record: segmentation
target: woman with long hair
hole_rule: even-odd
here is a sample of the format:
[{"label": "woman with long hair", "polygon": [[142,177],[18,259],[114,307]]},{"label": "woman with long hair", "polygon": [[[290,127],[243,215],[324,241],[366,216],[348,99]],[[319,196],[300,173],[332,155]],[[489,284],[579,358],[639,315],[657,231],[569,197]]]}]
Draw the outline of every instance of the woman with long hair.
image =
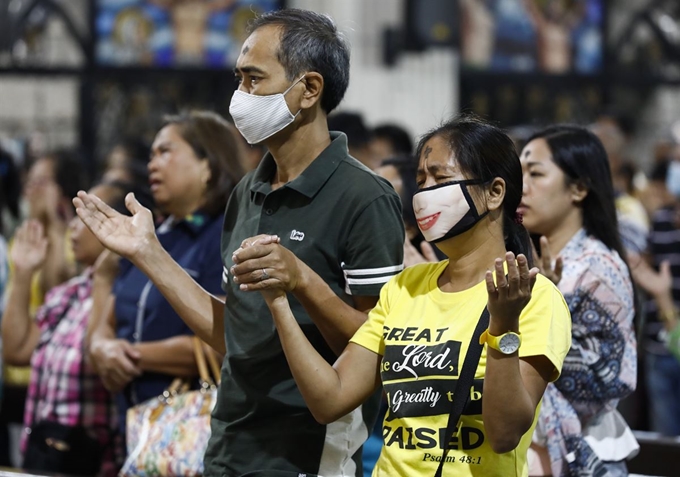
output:
[{"label": "woman with long hair", "polygon": [[[318,421],[327,423],[342,419],[383,384],[389,404],[383,424],[384,445],[372,475],[434,475],[437,470],[448,476],[526,476],[528,471],[526,456],[536,419],[536,411],[547,384],[558,376],[570,342],[568,309],[556,287],[529,264],[530,241],[527,232],[515,218],[522,193],[521,167],[511,139],[498,129],[475,118],[463,117],[448,122],[426,134],[419,143],[418,190],[413,199],[417,223],[426,240],[434,243],[449,259],[436,263],[424,263],[407,268],[383,287],[378,304],[332,367],[311,346],[290,308],[284,290],[263,291],[293,375],[310,410]],[[241,249],[235,251],[234,273],[238,275]],[[460,420],[448,419],[460,405]],[[260,239],[260,244],[278,239],[269,235]],[[474,348],[481,354],[473,358]]]},{"label": "woman with long hair", "polygon": [[558,285],[569,306],[572,319],[572,343],[560,378],[547,387],[532,448],[537,452],[535,475],[627,475],[624,460],[637,450],[637,444],[625,422],[616,410],[618,402],[634,390],[636,383],[636,346],[633,321],[635,311],[633,287],[618,229],[611,175],[606,153],[599,139],[586,129],[578,126],[558,125],[543,130],[530,137],[520,156],[524,178],[523,198],[518,210],[528,231],[548,246],[553,255],[559,255],[563,267]]}]

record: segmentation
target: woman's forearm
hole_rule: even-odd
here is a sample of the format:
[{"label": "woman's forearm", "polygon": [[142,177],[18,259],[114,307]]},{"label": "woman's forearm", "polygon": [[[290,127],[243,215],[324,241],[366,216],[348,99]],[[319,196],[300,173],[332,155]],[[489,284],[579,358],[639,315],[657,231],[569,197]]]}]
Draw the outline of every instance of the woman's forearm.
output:
[{"label": "woman's forearm", "polygon": [[517,446],[521,438],[531,426],[535,411],[531,398],[524,384],[520,370],[520,361],[516,353],[512,355],[505,355],[494,349],[488,348],[486,368],[482,398],[483,420],[490,442],[492,449],[497,453],[509,452]]},{"label": "woman's forearm", "polygon": [[40,332],[29,313],[32,273],[19,270],[15,270],[12,280],[4,313],[2,319],[3,357],[8,364],[15,365],[28,365],[32,354],[38,343]]},{"label": "woman's forearm", "polygon": [[180,377],[194,377],[198,375],[198,371],[193,344],[193,337],[184,335],[182,336],[177,336],[163,340],[136,343],[134,346],[140,353],[140,358],[137,364],[142,371],[160,373]]},{"label": "woman's forearm", "polygon": [[113,283],[110,280],[99,277],[95,274],[93,280],[91,296],[92,298],[92,305],[86,331],[85,345],[88,349],[95,336],[107,338],[115,338],[112,327],[108,326],[102,326],[110,319],[115,301],[115,297],[111,292]]},{"label": "woman's forearm", "polygon": [[344,415],[355,407],[345,402],[341,381],[337,371],[316,351],[303,332],[293,314],[285,297],[276,298],[269,306],[277,328],[282,347],[296,383],[312,414],[316,420],[322,423],[332,422]]},{"label": "woman's forearm", "polygon": [[[546,383],[533,368],[520,360],[518,351],[508,356],[487,345],[487,356],[482,403],[483,422],[488,435],[492,449],[497,453],[504,453],[513,450],[519,443],[522,437],[531,427],[534,417],[536,408],[545,388]],[[508,329],[498,328],[494,323],[492,318],[488,332],[495,336],[499,336],[507,331],[520,332],[518,323]]]},{"label": "woman's forearm", "polygon": [[46,233],[48,240],[48,250],[45,261],[41,269],[40,279],[40,287],[43,293],[47,293],[47,291],[69,279],[75,275],[75,267],[67,261],[65,250],[65,234],[63,225],[59,224],[50,226]]}]

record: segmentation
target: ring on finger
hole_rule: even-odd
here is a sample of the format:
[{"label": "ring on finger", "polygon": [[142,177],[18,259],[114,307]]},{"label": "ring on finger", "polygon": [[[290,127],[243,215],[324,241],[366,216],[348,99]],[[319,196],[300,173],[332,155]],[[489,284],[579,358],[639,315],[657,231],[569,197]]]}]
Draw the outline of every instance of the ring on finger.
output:
[{"label": "ring on finger", "polygon": [[270,277],[265,268],[262,269],[262,274],[260,278],[260,281],[263,281],[269,279]]}]

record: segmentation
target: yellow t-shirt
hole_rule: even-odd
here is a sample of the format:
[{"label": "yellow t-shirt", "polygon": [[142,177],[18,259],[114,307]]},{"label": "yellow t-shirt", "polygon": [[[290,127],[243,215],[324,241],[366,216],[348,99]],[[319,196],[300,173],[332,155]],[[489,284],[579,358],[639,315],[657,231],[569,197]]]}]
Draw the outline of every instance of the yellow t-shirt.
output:
[{"label": "yellow t-shirt", "polygon": [[[373,477],[434,475],[443,454],[443,445],[453,393],[473,333],[488,297],[484,281],[462,292],[444,293],[437,287],[437,280],[449,262],[443,262],[411,266],[387,283],[381,292],[379,302],[351,341],[381,355],[381,377],[388,400],[388,410],[383,423],[383,447],[373,473]],[[486,360],[486,346],[482,352],[468,404],[464,410],[457,433],[451,441],[443,473],[447,476],[495,476],[504,477],[528,475],[526,456],[536,421],[523,437],[515,450],[504,454],[494,453],[486,438],[482,415],[482,399]],[[531,300],[520,316],[519,328],[522,338],[520,357],[543,355],[549,359],[556,368],[552,379],[557,379],[571,342],[571,321],[568,308],[560,292],[547,278],[538,275]]]}]

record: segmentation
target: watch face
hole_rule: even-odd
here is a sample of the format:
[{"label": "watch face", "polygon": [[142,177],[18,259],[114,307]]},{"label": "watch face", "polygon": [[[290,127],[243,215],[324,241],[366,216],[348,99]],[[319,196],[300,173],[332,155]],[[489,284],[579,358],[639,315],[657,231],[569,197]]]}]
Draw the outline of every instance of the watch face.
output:
[{"label": "watch face", "polygon": [[501,337],[499,341],[499,347],[501,352],[505,354],[511,354],[518,350],[520,343],[520,339],[518,335],[508,333]]}]

